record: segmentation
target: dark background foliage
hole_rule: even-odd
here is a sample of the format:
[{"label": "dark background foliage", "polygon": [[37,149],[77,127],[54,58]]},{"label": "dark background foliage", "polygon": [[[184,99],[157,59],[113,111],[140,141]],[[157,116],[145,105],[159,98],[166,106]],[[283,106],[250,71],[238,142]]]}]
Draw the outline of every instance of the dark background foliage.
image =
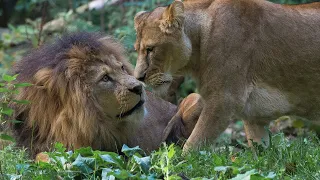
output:
[{"label": "dark background foliage", "polygon": [[[133,26],[133,18],[136,13],[142,10],[150,10],[158,6],[163,6],[169,4],[173,0],[109,0],[109,2],[99,9],[85,10],[78,10],[94,1],[88,0],[0,0],[0,32],[1,36],[0,43],[0,73],[5,72],[15,61],[20,59],[23,54],[32,47],[36,47],[47,41],[52,37],[59,35],[64,32],[77,31],[101,31],[120,39],[127,49],[130,61],[135,64],[137,54],[134,50],[133,46],[135,39],[135,32]],[[195,84],[190,78],[186,78],[180,89],[178,96],[183,98],[190,93],[195,91]],[[276,3],[291,4],[308,3],[317,1],[319,0],[269,0]],[[47,22],[55,22],[48,29]]]}]

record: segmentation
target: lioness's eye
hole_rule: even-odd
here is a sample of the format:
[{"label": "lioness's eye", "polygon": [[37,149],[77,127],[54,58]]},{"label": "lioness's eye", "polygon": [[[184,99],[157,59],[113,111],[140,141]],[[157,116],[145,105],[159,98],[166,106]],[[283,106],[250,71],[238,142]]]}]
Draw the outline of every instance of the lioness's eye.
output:
[{"label": "lioness's eye", "polygon": [[101,79],[101,81],[108,82],[110,78],[106,75],[102,77],[104,78]]},{"label": "lioness's eye", "polygon": [[153,51],[153,47],[147,47],[146,49],[147,53],[152,52]]},{"label": "lioness's eye", "polygon": [[121,69],[124,71],[126,71],[123,65],[122,64]]}]

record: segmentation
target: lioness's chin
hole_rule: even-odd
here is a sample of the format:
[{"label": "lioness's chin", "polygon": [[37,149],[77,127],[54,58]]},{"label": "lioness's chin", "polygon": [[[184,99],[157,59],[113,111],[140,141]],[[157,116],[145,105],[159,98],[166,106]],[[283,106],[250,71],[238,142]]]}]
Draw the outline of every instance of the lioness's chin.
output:
[{"label": "lioness's chin", "polygon": [[160,96],[165,95],[168,91],[169,88],[171,84],[171,81],[170,83],[166,83],[159,85],[155,87],[152,87],[154,92],[155,92],[156,95]]}]

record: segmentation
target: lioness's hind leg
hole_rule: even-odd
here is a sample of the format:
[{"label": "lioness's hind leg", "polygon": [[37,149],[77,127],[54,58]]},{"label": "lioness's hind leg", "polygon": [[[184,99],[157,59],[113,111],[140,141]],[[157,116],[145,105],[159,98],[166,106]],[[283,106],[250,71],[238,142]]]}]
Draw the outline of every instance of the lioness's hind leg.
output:
[{"label": "lioness's hind leg", "polygon": [[192,132],[198,120],[200,115],[203,108],[204,103],[200,95],[195,93],[192,93],[184,99],[183,100],[180,104],[177,112],[172,118],[165,129],[163,133],[163,141],[167,140],[171,136],[177,136],[177,138],[181,138],[181,136],[184,138],[188,138]]},{"label": "lioness's hind leg", "polygon": [[184,134],[183,134],[185,138],[188,138],[192,132],[199,118],[203,108],[204,104],[203,100],[199,94],[193,93],[192,93],[183,100],[179,106],[179,111],[181,111],[182,120],[184,125]]},{"label": "lioness's hind leg", "polygon": [[265,146],[269,146],[269,134],[265,128],[265,126],[268,124],[264,123],[257,123],[253,121],[249,121],[243,120],[244,124],[244,127],[249,146],[252,146],[252,142],[255,142],[260,143]]}]

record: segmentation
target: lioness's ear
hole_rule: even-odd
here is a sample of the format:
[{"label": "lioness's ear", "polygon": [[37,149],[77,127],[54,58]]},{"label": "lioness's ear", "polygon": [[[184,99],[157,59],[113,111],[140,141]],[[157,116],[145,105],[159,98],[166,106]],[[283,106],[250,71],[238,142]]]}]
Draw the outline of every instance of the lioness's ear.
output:
[{"label": "lioness's ear", "polygon": [[134,18],[134,26],[137,31],[137,29],[140,23],[144,18],[147,14],[146,11],[141,11],[137,13]]},{"label": "lioness's ear", "polygon": [[172,33],[175,28],[180,29],[183,27],[184,21],[184,6],[183,2],[179,1],[180,0],[175,0],[172,4],[167,7],[162,15],[162,17],[160,25],[160,29],[165,33]]}]

